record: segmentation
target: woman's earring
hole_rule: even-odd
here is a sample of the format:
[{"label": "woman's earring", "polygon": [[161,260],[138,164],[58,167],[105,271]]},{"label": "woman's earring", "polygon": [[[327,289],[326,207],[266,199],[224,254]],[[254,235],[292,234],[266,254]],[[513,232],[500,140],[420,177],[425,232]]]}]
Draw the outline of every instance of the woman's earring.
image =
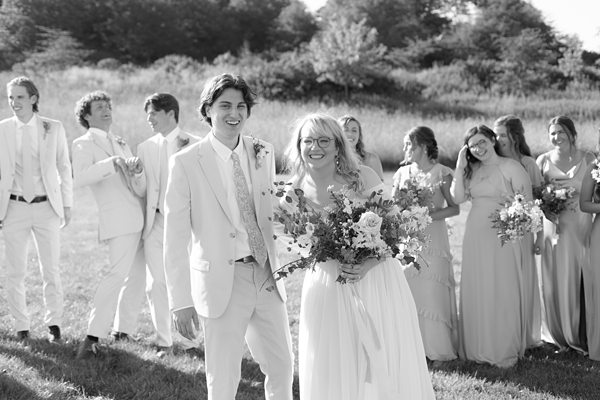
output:
[{"label": "woman's earring", "polygon": [[335,164],[336,172],[340,173],[341,171],[339,156],[339,154],[336,154],[335,157]]}]

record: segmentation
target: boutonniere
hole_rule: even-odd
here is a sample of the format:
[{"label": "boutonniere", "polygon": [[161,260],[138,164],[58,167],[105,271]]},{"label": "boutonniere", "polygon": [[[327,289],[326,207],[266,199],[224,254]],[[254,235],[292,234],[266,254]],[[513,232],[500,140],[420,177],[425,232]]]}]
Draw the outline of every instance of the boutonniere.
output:
[{"label": "boutonniere", "polygon": [[256,159],[256,166],[255,164],[256,169],[260,168],[261,167],[264,160],[264,159],[269,152],[270,151],[267,151],[265,146],[258,138],[252,137],[253,144],[253,148],[255,153]]},{"label": "boutonniere", "polygon": [[115,142],[119,144],[121,146],[126,146],[126,142],[122,137],[118,136],[114,136],[114,138]]},{"label": "boutonniere", "polygon": [[185,137],[177,136],[177,143],[178,149],[181,149],[189,144],[189,138]]},{"label": "boutonniere", "polygon": [[42,125],[43,125],[44,132],[43,136],[43,140],[46,140],[47,135],[50,133],[50,123],[47,121],[43,121]]}]

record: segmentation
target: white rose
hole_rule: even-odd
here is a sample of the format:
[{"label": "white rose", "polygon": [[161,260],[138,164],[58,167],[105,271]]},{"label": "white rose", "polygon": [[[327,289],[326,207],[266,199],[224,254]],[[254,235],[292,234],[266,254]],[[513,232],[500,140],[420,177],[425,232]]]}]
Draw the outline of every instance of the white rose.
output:
[{"label": "white rose", "polygon": [[363,231],[368,233],[375,234],[379,233],[381,228],[382,222],[382,218],[373,212],[368,211],[362,214],[357,224]]},{"label": "white rose", "polygon": [[566,200],[567,198],[567,193],[566,189],[562,188],[563,189],[557,189],[555,192],[556,199],[557,198],[562,200]]}]

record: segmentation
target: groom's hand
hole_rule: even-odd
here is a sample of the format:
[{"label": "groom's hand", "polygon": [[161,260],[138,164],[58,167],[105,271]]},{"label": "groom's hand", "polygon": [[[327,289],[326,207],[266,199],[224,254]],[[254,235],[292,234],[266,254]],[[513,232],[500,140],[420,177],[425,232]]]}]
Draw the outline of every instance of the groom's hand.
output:
[{"label": "groom's hand", "polygon": [[199,331],[199,319],[194,307],[190,307],[179,310],[173,312],[173,321],[175,329],[184,337],[193,341],[196,337],[195,331]]}]

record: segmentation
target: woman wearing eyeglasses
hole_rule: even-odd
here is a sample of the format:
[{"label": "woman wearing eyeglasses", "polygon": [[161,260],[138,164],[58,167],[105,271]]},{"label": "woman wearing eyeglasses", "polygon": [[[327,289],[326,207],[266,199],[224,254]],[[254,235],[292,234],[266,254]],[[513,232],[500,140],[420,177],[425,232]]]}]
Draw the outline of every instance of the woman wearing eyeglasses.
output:
[{"label": "woman wearing eyeglasses", "polygon": [[[358,265],[342,265],[334,259],[316,263],[313,268],[306,271],[302,292],[299,331],[299,363],[300,397],[305,400],[435,399],[420,334],[416,309],[400,263],[396,258],[373,259]],[[347,189],[350,196],[358,201],[365,199],[373,192],[383,188],[382,182],[372,169],[360,165],[350,143],[344,136],[340,125],[332,117],[322,114],[312,114],[301,119],[294,130],[287,154],[287,164],[293,175],[291,192],[296,188],[302,189],[309,204],[318,211],[332,203],[328,188],[335,190]],[[348,280],[344,285],[336,281],[340,272]]]},{"label": "woman wearing eyeglasses", "polygon": [[459,310],[459,351],[461,358],[505,368],[514,366],[525,350],[524,336],[525,332],[521,245],[514,243],[502,244],[489,218],[508,198],[517,193],[523,194],[528,201],[532,199],[531,182],[525,170],[517,161],[499,155],[499,147],[494,132],[485,125],[478,125],[468,130],[464,139],[464,145],[459,152],[451,192],[456,203],[462,203],[470,199],[471,205],[465,228],[462,250],[462,263]]},{"label": "woman wearing eyeglasses", "polygon": [[366,151],[364,145],[362,128],[358,120],[352,116],[348,115],[344,115],[338,119],[338,121],[342,127],[345,136],[354,148],[362,164],[369,167],[375,171],[382,181],[384,181],[382,164],[380,159],[377,154]]},{"label": "woman wearing eyeglasses", "polygon": [[450,193],[453,172],[450,168],[438,163],[438,148],[434,133],[429,127],[417,126],[409,131],[404,138],[404,161],[407,165],[400,167],[394,176],[392,193],[393,197],[398,190],[406,186],[406,182],[413,180],[424,186],[431,187],[433,193],[429,207],[432,222],[426,231],[430,241],[420,254],[423,259],[420,263],[422,267],[418,271],[413,265],[404,271],[415,301],[419,315],[419,322],[427,359],[438,362],[457,359],[457,330],[458,326],[456,305],[455,284],[446,219],[459,214],[459,206],[455,204]]},{"label": "woman wearing eyeglasses", "polygon": [[[581,211],[578,206],[579,194],[569,201],[568,207],[558,215],[546,215],[544,222],[544,241],[541,273],[546,322],[553,340],[563,350],[571,348],[583,353],[587,353],[587,345],[585,328],[586,318],[585,301],[593,291],[586,286],[592,282],[587,275],[588,271],[587,259],[592,221],[592,215]],[[579,192],[588,167],[594,160],[593,154],[578,149],[576,145],[577,132],[573,121],[565,116],[557,116],[550,120],[548,126],[548,137],[553,149],[539,156],[537,163],[545,179],[563,187],[574,187]]]}]

